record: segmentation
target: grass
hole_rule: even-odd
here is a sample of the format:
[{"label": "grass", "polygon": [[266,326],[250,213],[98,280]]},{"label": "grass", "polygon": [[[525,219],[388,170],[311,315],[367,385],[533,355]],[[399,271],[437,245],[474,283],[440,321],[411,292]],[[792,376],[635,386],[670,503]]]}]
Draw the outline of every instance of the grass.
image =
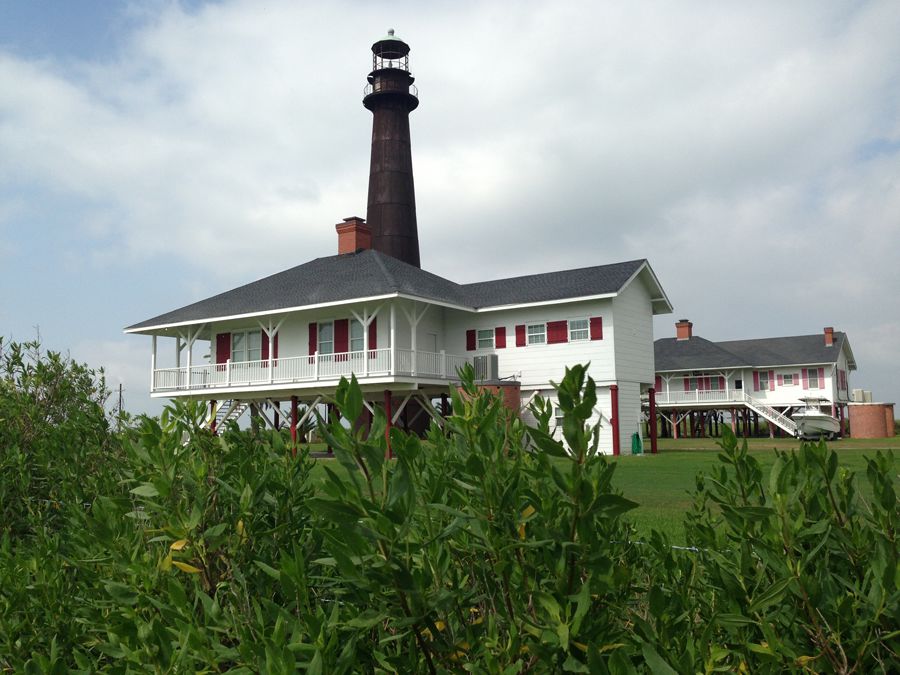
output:
[{"label": "grass", "polygon": [[[659,445],[660,451],[658,455],[623,456],[615,460],[617,465],[613,483],[626,497],[641,505],[626,516],[636,525],[639,537],[646,537],[652,529],[668,532],[674,544],[686,544],[683,519],[692,502],[691,492],[694,488],[697,474],[703,472],[708,474],[719,464],[717,439],[660,439]],[[900,436],[886,439],[844,439],[828,444],[839,453],[841,465],[858,475],[857,484],[861,494],[869,494],[865,473],[865,457],[874,455],[876,451],[890,449],[900,453]],[[771,468],[775,458],[773,449],[792,450],[800,448],[797,439],[755,439],[748,439],[748,446],[760,462],[765,473]],[[323,463],[327,462],[338,471],[343,471],[334,460],[324,459],[317,462],[315,472],[324,480]],[[312,449],[318,451],[326,449],[315,444]]]}]

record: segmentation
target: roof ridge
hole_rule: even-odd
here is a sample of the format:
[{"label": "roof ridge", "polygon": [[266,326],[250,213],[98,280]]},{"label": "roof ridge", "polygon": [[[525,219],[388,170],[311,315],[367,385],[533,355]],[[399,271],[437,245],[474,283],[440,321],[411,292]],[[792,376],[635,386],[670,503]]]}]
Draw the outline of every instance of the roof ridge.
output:
[{"label": "roof ridge", "polygon": [[374,249],[369,249],[376,264],[384,276],[393,291],[399,291],[399,285],[396,279],[393,275],[387,268],[382,259],[382,254]]},{"label": "roof ridge", "polygon": [[479,285],[512,281],[532,277],[540,277],[554,274],[573,273],[604,268],[608,268],[636,263],[646,263],[649,261],[645,258],[597,265],[587,266],[577,268],[559,269],[546,272],[540,272],[497,279],[479,281],[462,284],[458,284],[463,288]]}]

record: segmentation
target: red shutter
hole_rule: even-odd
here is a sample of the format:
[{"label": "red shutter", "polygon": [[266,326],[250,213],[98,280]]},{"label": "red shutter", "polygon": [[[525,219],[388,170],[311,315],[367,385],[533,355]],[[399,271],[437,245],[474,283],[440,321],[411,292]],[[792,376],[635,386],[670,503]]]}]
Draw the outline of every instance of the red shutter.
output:
[{"label": "red shutter", "polygon": [[547,340],[548,344],[566,343],[568,340],[568,322],[564,320],[562,321],[547,322]]},{"label": "red shutter", "polygon": [[267,361],[269,357],[269,338],[265,331],[261,331],[261,360]]},{"label": "red shutter", "polygon": [[775,378],[774,371],[770,370],[768,376],[769,374],[769,390],[774,392],[775,388]]},{"label": "red shutter", "polygon": [[377,349],[377,319],[373,318],[370,323],[368,329],[369,333],[368,340],[368,346],[369,350],[373,350]]},{"label": "red shutter", "polygon": [[317,344],[318,328],[317,323],[311,322],[309,325],[308,334],[309,354],[312,355],[316,353],[317,349]]},{"label": "red shutter", "polygon": [[802,369],[801,374],[802,372],[802,383],[804,391],[809,389],[808,370],[806,369]]},{"label": "red shutter", "polygon": [[684,391],[689,393],[690,389],[690,378],[688,377],[684,377]]},{"label": "red shutter", "polygon": [[711,378],[709,377],[705,377],[704,380],[704,389],[709,390],[711,390]]},{"label": "red shutter", "polygon": [[216,335],[216,364],[225,364],[231,357],[231,333],[221,333]]},{"label": "red shutter", "polygon": [[777,385],[780,386],[778,387],[783,386],[783,376],[782,374],[778,374],[777,377]]},{"label": "red shutter", "polygon": [[602,317],[591,317],[589,321],[590,325],[590,340],[603,340],[603,332]]},{"label": "red shutter", "polygon": [[349,350],[349,319],[339,319],[334,321],[334,354],[346,354]]},{"label": "red shutter", "polygon": [[753,375],[754,387],[754,391],[759,391],[760,389],[760,383],[759,372],[755,371],[754,371]]},{"label": "red shutter", "polygon": [[276,332],[276,334],[274,337],[274,353],[273,358],[278,360],[279,356],[279,336]]},{"label": "red shutter", "polygon": [[526,329],[525,325],[515,325],[516,342],[516,346],[521,347],[526,346]]},{"label": "red shutter", "polygon": [[724,390],[725,388],[725,378],[722,376],[720,376],[719,379],[720,389]]},{"label": "red shutter", "polygon": [[476,349],[476,332],[473,328],[473,330],[466,330],[466,351],[472,351]]},{"label": "red shutter", "polygon": [[661,391],[662,385],[662,377],[657,375],[655,378],[655,384],[654,382],[655,389],[657,392]]},{"label": "red shutter", "polygon": [[495,348],[501,349],[506,347],[506,331],[505,327],[495,327]]},{"label": "red shutter", "polygon": [[819,368],[818,371],[818,376],[819,386],[820,390],[825,388],[824,368]]}]

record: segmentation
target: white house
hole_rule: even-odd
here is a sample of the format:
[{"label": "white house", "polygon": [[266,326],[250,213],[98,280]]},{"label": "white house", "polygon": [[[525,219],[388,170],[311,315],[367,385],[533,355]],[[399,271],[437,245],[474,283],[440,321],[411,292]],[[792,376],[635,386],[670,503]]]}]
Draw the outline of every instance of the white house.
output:
[{"label": "white house", "polygon": [[676,337],[657,339],[654,346],[656,367],[655,402],[664,421],[664,429],[672,435],[701,433],[719,412],[727,412],[736,431],[739,425],[748,433],[751,420],[757,423],[760,416],[768,421],[771,435],[777,427],[793,435],[797,429],[790,417],[793,410],[803,405],[801,399],[815,397],[821,398],[823,411],[840,420],[842,430],[847,406],[850,401],[849,373],[857,368],[847,335],[828,326],[821,334],[715,342],[693,335],[691,322],[683,319],[676,323]]},{"label": "white house", "polygon": [[[554,398],[552,382],[561,380],[566,365],[591,361],[590,373],[600,388],[595,418],[603,421],[602,449],[617,454],[623,437],[640,430],[642,394],[651,389],[654,378],[652,316],[673,309],[646,259],[462,285],[420,269],[409,132],[409,114],[419,103],[408,65],[409,46],[391,32],[372,46],[373,62],[363,103],[374,114],[367,219],[352,217],[337,225],[338,255],[323,257],[128,327],[125,332],[151,336],[151,396],[210,400],[218,425],[251,407],[275,427],[288,418],[295,433],[300,402],[311,410],[334,393],[340,377],[355,374],[365,392],[368,409],[383,405],[389,421],[414,427],[428,416],[447,414],[446,395],[459,367],[481,355],[497,355],[497,380],[518,382],[522,409],[536,395]],[[169,364],[161,363],[160,338],[172,343],[164,353],[175,355]],[[431,403],[442,397],[440,414]]]}]

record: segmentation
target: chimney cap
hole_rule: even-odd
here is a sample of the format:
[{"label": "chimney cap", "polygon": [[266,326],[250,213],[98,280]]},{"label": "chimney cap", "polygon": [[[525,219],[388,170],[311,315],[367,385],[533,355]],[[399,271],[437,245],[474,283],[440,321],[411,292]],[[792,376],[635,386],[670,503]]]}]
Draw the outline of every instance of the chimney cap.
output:
[{"label": "chimney cap", "polygon": [[390,28],[387,32],[387,35],[375,42],[372,46],[372,52],[378,57],[389,60],[394,60],[402,58],[408,55],[410,49],[409,45],[396,35],[394,29]]}]

